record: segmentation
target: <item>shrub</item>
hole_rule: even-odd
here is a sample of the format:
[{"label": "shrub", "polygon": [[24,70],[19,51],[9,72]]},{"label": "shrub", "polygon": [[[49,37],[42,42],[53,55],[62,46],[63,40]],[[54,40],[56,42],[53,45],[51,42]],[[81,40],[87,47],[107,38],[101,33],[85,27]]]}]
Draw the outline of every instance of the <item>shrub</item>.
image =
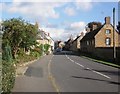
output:
[{"label": "shrub", "polygon": [[50,45],[49,44],[45,44],[44,47],[45,53],[49,53],[48,52]]},{"label": "shrub", "polygon": [[8,92],[6,93],[10,92],[14,85],[15,79],[15,70],[14,63],[10,63],[5,61],[2,61],[2,92]]}]

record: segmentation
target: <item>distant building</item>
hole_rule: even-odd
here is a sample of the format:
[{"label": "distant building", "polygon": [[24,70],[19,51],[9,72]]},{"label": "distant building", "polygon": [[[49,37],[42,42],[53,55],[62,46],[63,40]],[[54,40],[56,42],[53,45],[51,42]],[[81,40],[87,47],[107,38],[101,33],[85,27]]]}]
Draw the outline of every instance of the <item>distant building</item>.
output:
[{"label": "distant building", "polygon": [[64,50],[68,50],[69,51],[72,45],[73,39],[74,38],[69,38],[65,43]]},{"label": "distant building", "polygon": [[76,37],[74,41],[73,41],[71,46],[70,49],[72,51],[79,51],[81,47],[80,42],[81,38],[82,39],[84,35],[83,31],[79,36]]},{"label": "distant building", "polygon": [[62,41],[56,41],[55,44],[55,49],[59,48],[63,49],[63,48],[65,45],[66,44]]},{"label": "distant building", "polygon": [[39,29],[37,36],[37,40],[36,41],[38,42],[38,46],[42,44],[44,45],[45,44],[49,44],[50,46],[49,52],[51,53],[54,49],[54,41],[50,36],[50,34],[45,32],[45,31]]}]

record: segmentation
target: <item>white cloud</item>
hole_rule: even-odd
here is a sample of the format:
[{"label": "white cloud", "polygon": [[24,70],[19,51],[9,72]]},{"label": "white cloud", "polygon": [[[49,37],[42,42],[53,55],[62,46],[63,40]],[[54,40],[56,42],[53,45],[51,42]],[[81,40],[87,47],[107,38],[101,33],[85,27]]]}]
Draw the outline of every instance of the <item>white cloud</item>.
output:
[{"label": "white cloud", "polygon": [[84,23],[86,22],[75,22],[71,24],[70,27],[70,28],[78,30],[78,29],[83,28],[84,28],[86,24]]},{"label": "white cloud", "polygon": [[85,29],[86,23],[81,21],[79,22],[74,22],[70,24],[65,28],[66,32],[69,32],[69,36],[72,35],[74,39],[75,38],[76,38],[77,35],[80,35],[81,31],[82,32],[86,33]]},{"label": "white cloud", "polygon": [[47,2],[46,3],[44,2],[37,2],[39,3],[35,2],[37,3],[33,2],[17,2],[17,0],[13,0],[15,1],[11,4],[6,4],[4,7],[4,9],[10,13],[19,13],[26,16],[26,17],[33,18],[45,19],[50,18],[56,18],[54,19],[59,18],[59,13],[55,11],[55,8],[60,7],[65,4],[63,3],[57,3],[49,2],[51,3]]},{"label": "white cloud", "polygon": [[70,7],[66,7],[64,11],[68,16],[74,16],[76,13],[74,8]]},{"label": "white cloud", "polygon": [[70,24],[66,27],[66,30],[78,33],[79,32],[83,31],[86,25],[86,23],[81,21],[79,22],[74,22]]},{"label": "white cloud", "polygon": [[61,40],[66,41],[72,34],[73,38],[74,38],[82,32],[86,33],[84,32],[87,32],[85,30],[85,26],[86,26],[85,22],[74,22],[70,24],[65,26],[67,28],[53,28],[55,27],[51,28],[48,27],[44,28],[46,27],[42,28],[42,29],[47,32],[51,34],[49,35],[55,40]]},{"label": "white cloud", "polygon": [[42,28],[45,32],[50,33],[50,36],[55,40],[66,40],[68,37],[69,35],[70,34],[63,29],[55,28]]},{"label": "white cloud", "polygon": [[[91,9],[92,9],[93,6],[92,1],[93,0],[76,0],[75,4],[77,9],[81,9],[82,10],[87,11]],[[84,2],[83,3],[83,1],[84,1]]]}]

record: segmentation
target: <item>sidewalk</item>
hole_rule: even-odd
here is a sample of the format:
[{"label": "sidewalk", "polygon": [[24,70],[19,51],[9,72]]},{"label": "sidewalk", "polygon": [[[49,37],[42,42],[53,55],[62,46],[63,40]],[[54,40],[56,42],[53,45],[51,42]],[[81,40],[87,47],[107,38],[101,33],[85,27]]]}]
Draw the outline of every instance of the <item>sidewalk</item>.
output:
[{"label": "sidewalk", "polygon": [[12,92],[55,92],[55,89],[54,89],[52,84],[48,76],[48,63],[49,61],[52,57],[52,55],[49,55],[45,56],[36,61],[28,66],[28,68],[24,67],[22,68],[24,69],[20,71],[24,71],[23,70],[25,71],[24,74],[25,75],[17,76],[16,79],[15,84],[13,89]]}]

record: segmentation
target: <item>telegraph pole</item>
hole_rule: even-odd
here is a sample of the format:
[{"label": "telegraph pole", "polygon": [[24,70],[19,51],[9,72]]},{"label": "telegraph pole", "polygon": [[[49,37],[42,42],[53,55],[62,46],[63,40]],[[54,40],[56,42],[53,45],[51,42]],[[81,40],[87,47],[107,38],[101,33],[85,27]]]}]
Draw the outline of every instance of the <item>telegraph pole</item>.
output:
[{"label": "telegraph pole", "polygon": [[113,55],[114,63],[116,63],[116,48],[115,45],[116,47],[115,42],[115,8],[113,8]]}]

